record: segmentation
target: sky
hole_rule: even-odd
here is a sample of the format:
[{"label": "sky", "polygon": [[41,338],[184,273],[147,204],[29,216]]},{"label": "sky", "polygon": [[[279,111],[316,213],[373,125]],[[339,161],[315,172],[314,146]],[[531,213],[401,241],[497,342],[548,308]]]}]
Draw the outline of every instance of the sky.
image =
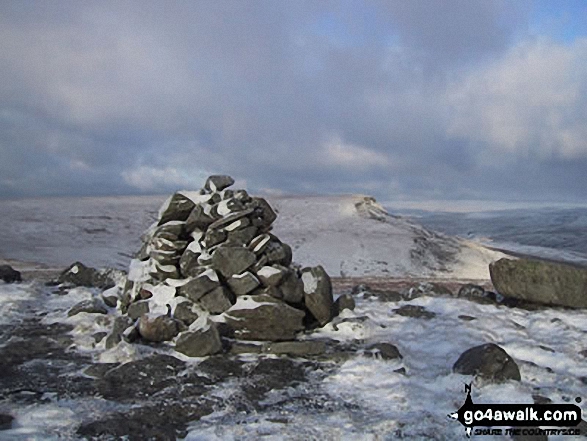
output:
[{"label": "sky", "polygon": [[364,193],[382,200],[465,200],[587,202],[587,1],[478,0],[294,1],[219,0],[177,1],[58,1],[0,0],[0,198],[145,194],[166,194],[176,190],[200,188],[208,174],[229,174],[250,191],[268,194],[317,194]]}]

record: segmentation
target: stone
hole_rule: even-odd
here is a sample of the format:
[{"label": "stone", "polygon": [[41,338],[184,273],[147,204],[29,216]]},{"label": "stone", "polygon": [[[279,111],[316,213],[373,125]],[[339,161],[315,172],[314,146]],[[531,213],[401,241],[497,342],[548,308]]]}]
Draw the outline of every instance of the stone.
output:
[{"label": "stone", "polygon": [[171,221],[186,221],[196,204],[190,199],[180,193],[174,193],[164,204],[164,205],[160,211],[158,226]]},{"label": "stone", "polygon": [[222,217],[227,216],[232,213],[244,210],[245,208],[244,204],[240,201],[234,198],[226,198],[226,192],[222,196],[222,200],[215,205],[211,209],[211,213],[217,217]]},{"label": "stone", "polygon": [[6,283],[11,283],[18,282],[22,281],[21,274],[20,272],[14,269],[9,265],[0,265],[0,278]]},{"label": "stone", "polygon": [[109,349],[117,345],[121,341],[123,332],[129,327],[133,324],[133,320],[127,316],[118,316],[114,321],[110,334],[106,337],[105,344],[105,349]]},{"label": "stone", "polygon": [[214,270],[210,269],[199,275],[177,289],[179,295],[186,297],[193,301],[198,301],[203,296],[221,285],[218,276]]},{"label": "stone", "polygon": [[286,268],[281,267],[277,266],[263,266],[256,273],[258,278],[262,285],[266,287],[271,286],[278,286],[281,282],[286,272]]},{"label": "stone", "polygon": [[256,261],[256,257],[254,253],[243,247],[220,247],[213,252],[212,259],[212,266],[220,272],[226,279],[236,274],[241,274],[252,266]]},{"label": "stone", "polygon": [[228,232],[228,236],[227,243],[234,245],[248,245],[252,239],[256,236],[258,231],[257,227],[253,226],[249,226],[244,228]]},{"label": "stone", "polygon": [[128,317],[134,320],[138,319],[145,314],[150,313],[149,300],[140,300],[132,303],[128,306],[127,313]]},{"label": "stone", "polygon": [[75,286],[93,287],[105,290],[113,287],[117,284],[108,275],[91,267],[87,267],[80,262],[75,262],[63,271],[58,278],[58,284],[67,284]]},{"label": "stone", "polygon": [[502,382],[510,379],[520,381],[521,377],[519,369],[516,363],[505,350],[493,343],[487,343],[467,350],[460,356],[453,366],[453,372],[461,374],[478,376],[491,382]]},{"label": "stone", "polygon": [[68,312],[68,317],[71,317],[80,313],[105,314],[108,314],[108,310],[104,304],[99,298],[96,297],[91,299],[82,301],[73,306]]},{"label": "stone", "polygon": [[179,240],[175,239],[173,240],[163,237],[155,237],[152,242],[154,248],[161,251],[170,252],[177,252],[181,254],[188,244],[188,242],[184,240]]},{"label": "stone", "polygon": [[179,266],[181,273],[184,277],[196,277],[203,272],[198,262],[198,257],[200,256],[200,252],[193,251],[200,248],[196,242],[191,242],[197,245],[187,247],[183,253],[179,261]]},{"label": "stone", "polygon": [[322,266],[303,269],[301,279],[303,283],[304,295],[304,301],[307,308],[314,318],[323,326],[330,321],[333,315],[333,301],[332,288],[330,278]]},{"label": "stone", "polygon": [[264,353],[279,355],[307,356],[320,355],[326,353],[326,345],[323,341],[310,340],[305,341],[297,341],[275,342],[267,343],[262,346],[261,352]]},{"label": "stone", "polygon": [[175,350],[190,357],[202,357],[215,354],[222,351],[222,345],[218,331],[214,322],[208,320],[202,327],[192,330],[192,329],[182,332],[178,337],[175,343]]},{"label": "stone", "polygon": [[277,215],[266,200],[255,196],[252,200],[251,204],[254,208],[254,214],[255,218],[253,224],[257,226],[262,228],[271,226],[276,219]]},{"label": "stone", "polygon": [[259,280],[250,272],[247,271],[241,274],[235,275],[234,274],[231,278],[227,279],[227,283],[234,294],[239,295],[244,295],[249,293],[257,288],[260,284]]},{"label": "stone", "polygon": [[219,229],[224,228],[245,217],[253,213],[253,208],[249,208],[238,212],[234,212],[227,215],[216,220],[207,227],[210,229]]},{"label": "stone", "polygon": [[354,285],[351,290],[351,294],[356,295],[363,293],[371,292],[373,291],[370,286],[369,286],[365,284],[357,284],[359,285]]},{"label": "stone", "polygon": [[[291,304],[301,304],[304,299],[304,284],[302,280],[298,277],[297,273],[293,270],[288,270],[284,276],[282,281],[279,287],[283,300]],[[269,288],[274,288],[270,286]]]},{"label": "stone", "polygon": [[178,269],[176,265],[167,265],[161,264],[156,261],[152,260],[153,264],[152,268],[150,269],[149,274],[154,278],[160,280],[164,280],[168,278],[176,279],[180,278],[180,274]]},{"label": "stone", "polygon": [[161,315],[145,314],[139,319],[138,329],[140,334],[143,339],[153,342],[157,342],[168,341],[174,338],[179,333],[179,329],[177,321],[166,315]]},{"label": "stone", "polygon": [[151,239],[159,237],[174,241],[179,240],[180,237],[184,236],[186,228],[186,222],[182,221],[170,221],[162,225],[157,226],[153,233]]},{"label": "stone", "polygon": [[238,297],[236,303],[224,314],[225,322],[233,329],[235,338],[245,340],[278,341],[294,340],[297,333],[304,329],[303,319],[306,313],[290,306],[283,302],[268,295],[264,295],[244,296]]},{"label": "stone", "polygon": [[265,249],[263,254],[267,259],[267,265],[276,264],[281,265],[286,267],[290,265],[292,261],[292,251],[290,247],[286,244],[280,242],[274,241],[270,241]]},{"label": "stone", "polygon": [[213,175],[208,177],[204,186],[205,189],[212,192],[221,191],[233,185],[235,181],[233,178],[227,175]]},{"label": "stone", "polygon": [[342,311],[346,309],[353,311],[355,308],[355,303],[354,299],[351,294],[344,294],[339,296],[334,303],[334,307],[335,315],[338,315]]},{"label": "stone", "polygon": [[121,335],[122,339],[126,342],[131,343],[136,342],[141,336],[139,330],[138,323],[139,325],[138,320],[136,324],[125,329]]},{"label": "stone", "polygon": [[482,287],[474,284],[465,284],[460,287],[456,297],[466,299],[480,303],[486,304],[490,303],[494,303],[496,300],[495,294],[487,291]]},{"label": "stone", "polygon": [[[12,423],[14,419],[14,417],[8,414],[6,414],[2,413],[1,415],[0,413],[0,431],[6,430],[10,430],[12,427]],[[9,283],[11,282],[6,282]]]},{"label": "stone", "polygon": [[399,308],[392,310],[397,314],[406,317],[419,318],[428,320],[437,317],[435,313],[427,310],[423,307],[418,305],[404,305]]},{"label": "stone", "polygon": [[116,307],[118,303],[118,296],[114,295],[106,295],[102,294],[101,297],[106,306],[111,307]]},{"label": "stone", "polygon": [[228,289],[223,286],[219,286],[203,296],[199,301],[199,303],[201,306],[212,314],[220,314],[228,310],[234,303],[232,293]]},{"label": "stone", "polygon": [[490,264],[489,268],[492,282],[498,293],[507,298],[513,298],[524,301],[549,305],[555,305],[576,308],[587,308],[587,269],[565,264],[528,259],[509,260],[504,258]]},{"label": "stone", "polygon": [[400,352],[396,346],[392,344],[388,343],[376,343],[366,348],[365,352],[376,358],[384,360],[401,359],[403,358]]},{"label": "stone", "polygon": [[153,249],[149,252],[149,256],[160,264],[163,265],[173,265],[173,266],[177,265],[181,256],[175,251],[164,251]]},{"label": "stone", "polygon": [[172,312],[172,316],[176,319],[181,321],[187,326],[191,325],[195,321],[198,319],[199,315],[194,308],[195,304],[186,298],[179,297],[175,306]]},{"label": "stone", "polygon": [[204,208],[200,205],[196,205],[187,218],[185,225],[188,232],[190,232],[197,229],[202,230],[206,230],[210,224],[214,223],[214,218],[210,214],[205,212]]},{"label": "stone", "polygon": [[227,239],[227,234],[224,230],[210,229],[206,232],[203,243],[204,247],[209,249],[223,242]]},{"label": "stone", "polygon": [[272,237],[268,234],[261,234],[253,239],[248,246],[249,249],[257,255],[259,255],[264,252],[270,243]]}]

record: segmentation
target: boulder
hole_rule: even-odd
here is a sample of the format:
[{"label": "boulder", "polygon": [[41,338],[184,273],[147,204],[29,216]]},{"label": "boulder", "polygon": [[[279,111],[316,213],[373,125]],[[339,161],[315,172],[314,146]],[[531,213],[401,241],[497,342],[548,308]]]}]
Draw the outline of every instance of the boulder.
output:
[{"label": "boulder", "polygon": [[[279,291],[283,300],[291,304],[301,304],[304,299],[304,284],[302,280],[298,277],[297,273],[293,270],[287,270],[279,287]],[[275,288],[270,286],[267,288]]]},{"label": "boulder", "polygon": [[8,265],[0,265],[0,279],[7,283],[21,282],[21,273]]},{"label": "boulder", "polygon": [[564,264],[528,259],[511,260],[507,259],[501,259],[490,264],[489,268],[492,282],[498,293],[507,298],[513,298],[528,302],[562,306],[574,308],[587,308],[587,269]]},{"label": "boulder", "polygon": [[232,294],[226,287],[222,286],[218,286],[218,287],[206,294],[199,300],[199,304],[206,310],[213,314],[220,314],[228,310],[234,303]]},{"label": "boulder", "polygon": [[294,308],[281,301],[265,294],[259,295],[238,297],[236,302],[224,315],[226,323],[233,329],[236,337],[245,340],[280,341],[293,340],[298,332],[304,329],[303,320],[305,315],[303,311]]},{"label": "boulder", "polygon": [[253,225],[263,228],[267,228],[273,224],[277,217],[276,213],[274,211],[266,200],[262,198],[256,197],[252,199],[252,205],[255,211],[255,217],[253,221]]},{"label": "boulder", "polygon": [[208,228],[212,230],[219,229],[227,227],[237,221],[253,213],[253,208],[249,208],[244,210],[237,212],[232,213],[224,217],[222,217],[210,224]]},{"label": "boulder", "polygon": [[73,306],[68,312],[68,317],[71,317],[80,313],[107,314],[108,312],[107,308],[101,299],[96,297],[91,299],[82,301]]},{"label": "boulder", "polygon": [[406,317],[419,318],[428,320],[433,318],[437,315],[434,312],[428,311],[425,307],[417,305],[411,305],[407,304],[409,305],[404,305],[399,308],[392,310],[397,314]]},{"label": "boulder", "polygon": [[12,428],[12,424],[14,420],[14,418],[11,414],[0,413],[0,431],[9,430]]},{"label": "boulder", "polygon": [[355,303],[354,299],[351,294],[344,294],[339,296],[334,303],[334,307],[335,315],[337,315],[345,309],[352,311],[355,309]]},{"label": "boulder", "polygon": [[195,302],[208,293],[220,286],[220,282],[218,276],[214,270],[210,269],[177,288],[177,290],[179,295],[186,297]]},{"label": "boulder", "polygon": [[205,183],[204,188],[208,191],[214,192],[223,190],[233,185],[235,181],[233,178],[227,175],[213,175],[208,177]]},{"label": "boulder", "polygon": [[400,352],[396,346],[392,344],[388,343],[375,343],[366,348],[365,353],[370,355],[376,358],[384,360],[399,359],[403,358]]},{"label": "boulder", "polygon": [[184,354],[190,357],[202,357],[215,354],[222,351],[222,345],[218,331],[214,322],[207,320],[204,325],[195,329],[191,329],[180,334],[175,343],[175,350]]},{"label": "boulder", "polygon": [[329,322],[333,315],[333,298],[330,278],[322,266],[318,266],[311,268],[305,268],[302,272],[301,279],[303,283],[305,305],[310,312],[322,326]]},{"label": "boulder", "polygon": [[266,287],[271,286],[278,286],[281,282],[286,272],[285,268],[277,266],[262,266],[257,272],[257,276],[262,285]]},{"label": "boulder", "polygon": [[157,342],[168,341],[174,338],[179,332],[179,327],[176,320],[166,315],[145,314],[140,318],[138,328],[140,334],[143,339],[153,342]]},{"label": "boulder", "polygon": [[86,266],[79,262],[75,262],[63,271],[58,278],[58,284],[66,284],[76,286],[93,287],[105,290],[115,286],[115,281],[104,272]]},{"label": "boulder", "polygon": [[262,255],[266,257],[268,265],[275,264],[281,265],[286,267],[290,265],[292,261],[292,251],[290,247],[286,244],[280,242],[274,241],[270,241],[267,245]]},{"label": "boulder", "polygon": [[204,207],[201,205],[196,205],[191,212],[187,218],[185,224],[186,229],[190,232],[197,229],[203,230],[207,229],[208,226],[214,222],[214,218],[209,214],[211,213],[206,213]]},{"label": "boulder", "polygon": [[111,333],[106,337],[105,344],[105,348],[109,349],[113,347],[119,343],[122,339],[122,335],[125,330],[133,324],[133,320],[127,316],[118,316],[114,321]]},{"label": "boulder", "polygon": [[212,266],[222,274],[226,279],[236,274],[241,274],[253,265],[256,261],[256,257],[254,253],[243,247],[220,247],[213,252],[212,259]]},{"label": "boulder", "polygon": [[245,245],[249,244],[252,239],[256,236],[258,231],[257,227],[253,226],[249,226],[244,228],[231,231],[228,231],[228,235],[227,244],[229,243],[232,245]]},{"label": "boulder", "polygon": [[133,320],[138,319],[145,314],[149,313],[150,309],[148,300],[140,300],[130,304],[127,310],[127,316]]},{"label": "boulder", "polygon": [[186,221],[186,220],[195,206],[194,202],[192,200],[180,193],[175,193],[164,204],[160,212],[158,225],[161,225],[171,221]]},{"label": "boulder", "polygon": [[502,382],[510,379],[520,381],[521,377],[519,369],[516,363],[505,350],[493,343],[487,343],[467,350],[460,356],[453,366],[453,372],[461,374],[478,376],[486,380],[493,382]]},{"label": "boulder", "polygon": [[237,295],[244,295],[249,293],[257,288],[260,284],[259,280],[250,272],[247,271],[242,274],[234,275],[226,281],[233,293]]},{"label": "boulder", "polygon": [[191,325],[195,321],[198,319],[199,315],[194,308],[195,304],[186,298],[178,297],[175,306],[172,311],[172,314],[174,318],[183,322],[187,326]]},{"label": "boulder", "polygon": [[191,244],[183,253],[179,261],[179,265],[181,273],[184,277],[196,277],[203,272],[198,262],[198,257],[200,256],[200,252],[195,250],[200,248],[199,247],[197,242],[192,242],[193,246]]}]

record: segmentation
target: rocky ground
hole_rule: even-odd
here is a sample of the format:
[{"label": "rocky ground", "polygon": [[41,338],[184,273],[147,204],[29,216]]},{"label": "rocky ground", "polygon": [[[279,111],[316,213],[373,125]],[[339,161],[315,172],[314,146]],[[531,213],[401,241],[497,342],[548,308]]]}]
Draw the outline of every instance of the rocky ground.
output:
[{"label": "rocky ground", "polygon": [[573,310],[497,304],[483,289],[461,289],[463,281],[448,281],[370,278],[366,279],[333,279],[335,296],[351,292],[356,304],[354,311],[347,310],[323,328],[302,334],[299,345],[280,349],[291,354],[275,356],[269,344],[259,346],[224,340],[228,353],[204,358],[183,357],[162,344],[121,345],[106,351],[101,342],[114,319],[114,313],[67,315],[75,304],[98,293],[96,288],[64,288],[25,278],[24,283],[0,284],[2,314],[0,324],[0,428],[0,439],[116,439],[125,435],[130,439],[388,439],[401,438],[452,439],[464,437],[463,427],[445,417],[463,404],[463,384],[473,377],[452,371],[459,356],[469,348],[493,342],[508,351],[521,376],[501,382],[478,378],[474,384],[474,399],[480,402],[567,402],[584,395],[587,379],[586,313]]}]

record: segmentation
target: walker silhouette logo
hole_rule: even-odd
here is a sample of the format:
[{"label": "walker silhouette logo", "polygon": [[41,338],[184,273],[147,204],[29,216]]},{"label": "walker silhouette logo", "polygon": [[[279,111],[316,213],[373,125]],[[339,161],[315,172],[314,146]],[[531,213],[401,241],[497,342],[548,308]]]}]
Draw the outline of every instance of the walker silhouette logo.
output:
[{"label": "walker silhouette logo", "polygon": [[[465,428],[467,438],[473,434],[478,435],[502,435],[504,431],[494,427],[505,426],[509,427],[505,431],[505,435],[580,435],[580,429],[573,427],[578,425],[581,420],[582,412],[576,404],[474,404],[471,395],[471,384],[465,384],[465,391],[467,395],[465,402],[458,411],[447,415],[451,419],[459,421]],[[536,426],[545,426],[560,427],[557,429],[543,429]],[[575,401],[580,404],[581,398],[577,397]],[[483,426],[483,429],[475,429],[475,426]]]}]

